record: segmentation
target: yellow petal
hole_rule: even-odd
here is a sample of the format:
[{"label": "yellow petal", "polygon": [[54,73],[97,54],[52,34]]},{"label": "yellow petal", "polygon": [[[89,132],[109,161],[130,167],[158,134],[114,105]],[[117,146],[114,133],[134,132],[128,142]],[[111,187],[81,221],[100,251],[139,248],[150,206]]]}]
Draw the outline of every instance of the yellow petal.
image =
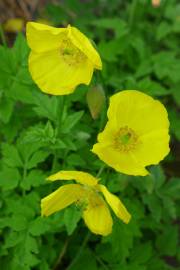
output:
[{"label": "yellow petal", "polygon": [[112,229],[112,224],[113,224],[111,215],[109,210],[105,202],[102,201],[104,200],[100,200],[98,205],[94,206],[94,205],[89,204],[87,208],[83,213],[83,218],[85,222],[85,223],[89,229],[91,231],[95,234],[97,234],[105,236],[111,233]]},{"label": "yellow petal", "polygon": [[140,136],[140,143],[137,148],[137,149],[134,150],[134,155],[138,161],[139,159],[143,165],[146,166],[150,164],[157,164],[170,152],[169,143],[170,138],[168,134],[168,130],[164,129],[166,130],[159,130]]},{"label": "yellow petal", "polygon": [[149,96],[139,91],[133,90],[126,90],[118,93],[114,95],[110,98],[110,105],[108,111],[108,118],[113,121],[117,128],[127,126],[135,131],[138,135],[142,135],[156,130],[165,129],[169,129],[169,122],[167,112],[163,104]]},{"label": "yellow petal", "polygon": [[81,186],[82,185],[74,184],[68,184],[70,185],[66,185],[59,188],[55,191],[49,195],[45,197],[41,200],[41,212],[42,216],[48,216],[54,213],[63,209],[73,203],[79,200],[83,194],[83,190]]},{"label": "yellow petal", "polygon": [[61,41],[65,34],[67,34],[67,28],[57,28],[43,24],[32,22],[28,22],[26,26],[26,35],[28,44],[31,49],[36,52],[43,52],[53,50],[59,48],[59,45]]},{"label": "yellow petal", "polygon": [[92,62],[96,69],[102,69],[102,64],[101,59],[98,53],[93,46],[88,38],[76,28],[69,25],[68,27],[69,33],[69,37],[74,45],[80,50],[88,57],[91,62],[92,60]]},{"label": "yellow petal", "polygon": [[92,151],[93,152],[98,155],[98,157],[110,166],[114,168],[115,170],[126,174],[133,175],[139,175],[144,176],[148,174],[148,172],[144,167],[136,158],[132,153],[128,152],[121,152],[117,150],[110,146],[106,146],[104,147],[103,143],[98,143],[94,145]]},{"label": "yellow petal", "polygon": [[53,181],[60,180],[74,180],[81,184],[86,185],[93,186],[97,184],[98,180],[98,179],[94,177],[90,174],[85,172],[79,171],[59,171],[59,172],[48,177],[47,180]]},{"label": "yellow petal", "polygon": [[103,131],[98,134],[98,142],[103,142],[103,146],[108,146],[112,145],[112,143],[115,137],[117,132],[117,128],[113,121],[108,121]]},{"label": "yellow petal", "polygon": [[98,186],[100,190],[103,194],[106,200],[111,207],[114,212],[118,218],[120,218],[125,223],[129,223],[130,219],[131,219],[131,215],[129,213],[126,208],[118,197],[108,191],[108,189],[103,185],[98,185]]},{"label": "yellow petal", "polygon": [[93,72],[93,66],[91,62],[87,58],[81,63],[70,65],[63,60],[61,55],[58,48],[58,50],[53,50],[43,53],[37,53],[31,52],[29,58],[29,70],[33,79],[42,91],[49,94],[56,95],[65,95],[73,92],[77,85],[82,84],[89,84],[91,80]]}]

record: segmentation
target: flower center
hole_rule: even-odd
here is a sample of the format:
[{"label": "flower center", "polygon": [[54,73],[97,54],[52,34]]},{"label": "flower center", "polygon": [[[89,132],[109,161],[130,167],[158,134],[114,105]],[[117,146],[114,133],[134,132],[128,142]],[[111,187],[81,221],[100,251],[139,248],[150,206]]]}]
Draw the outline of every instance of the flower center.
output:
[{"label": "flower center", "polygon": [[77,65],[83,62],[86,58],[86,57],[72,42],[68,39],[63,39],[61,44],[60,47],[60,54],[62,58],[66,63],[67,64],[71,66],[72,65]]},{"label": "flower center", "polygon": [[82,209],[85,210],[88,206],[89,204],[92,207],[96,207],[102,204],[102,198],[99,194],[99,192],[97,188],[88,186],[87,185],[83,185],[83,188],[85,192],[81,198],[81,199],[76,202],[76,205],[77,207]]},{"label": "flower center", "polygon": [[116,150],[117,149],[124,152],[129,152],[129,151],[134,149],[139,141],[138,142],[138,137],[134,131],[130,128],[126,126],[121,128],[120,128],[116,135],[114,142],[114,146]]}]

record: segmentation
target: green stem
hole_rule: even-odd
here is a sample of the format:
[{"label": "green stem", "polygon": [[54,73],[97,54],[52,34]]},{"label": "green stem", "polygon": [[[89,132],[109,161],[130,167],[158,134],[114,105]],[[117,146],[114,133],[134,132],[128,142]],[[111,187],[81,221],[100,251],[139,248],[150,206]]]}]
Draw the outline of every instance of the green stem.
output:
[{"label": "green stem", "polygon": [[138,0],[133,0],[131,6],[130,7],[129,22],[129,26],[130,30],[131,30],[134,23],[135,13],[136,13],[136,9],[138,2]]},{"label": "green stem", "polygon": [[66,252],[69,242],[70,238],[68,237],[66,240],[62,249],[56,262],[54,267],[53,268],[54,270],[60,265],[63,258]]},{"label": "green stem", "polygon": [[51,173],[54,173],[56,171],[57,161],[58,160],[57,155],[57,151],[56,148],[54,151],[54,155],[52,164]]},{"label": "green stem", "polygon": [[99,263],[102,267],[103,269],[108,270],[109,270],[108,266],[105,265],[105,264],[100,257],[99,258],[93,250],[92,253],[93,254],[95,258]]},{"label": "green stem", "polygon": [[64,113],[65,98],[64,96],[60,96],[59,98],[58,105],[57,117],[56,121],[56,125],[57,137],[60,133],[60,132],[62,121],[63,111]]},{"label": "green stem", "polygon": [[[56,126],[55,133],[57,138],[60,134],[61,130],[62,118],[64,109],[65,101],[65,97],[63,96],[59,96],[58,104],[57,117],[55,122]],[[56,170],[58,158],[57,155],[58,155],[57,150],[56,148],[54,151],[54,157],[53,159],[51,172],[54,172]]]},{"label": "green stem", "polygon": [[77,262],[81,255],[87,243],[88,242],[91,235],[90,231],[89,230],[85,237],[82,244],[81,245],[79,249],[74,258],[70,264],[66,269],[66,270],[70,270],[72,266],[75,266],[73,265]]},{"label": "green stem", "polygon": [[2,41],[2,44],[5,45],[3,46],[7,48],[7,44],[4,32],[2,25],[1,23],[0,26],[0,37]]},{"label": "green stem", "polygon": [[101,174],[105,168],[106,166],[104,163],[100,168],[96,176],[98,178]]}]

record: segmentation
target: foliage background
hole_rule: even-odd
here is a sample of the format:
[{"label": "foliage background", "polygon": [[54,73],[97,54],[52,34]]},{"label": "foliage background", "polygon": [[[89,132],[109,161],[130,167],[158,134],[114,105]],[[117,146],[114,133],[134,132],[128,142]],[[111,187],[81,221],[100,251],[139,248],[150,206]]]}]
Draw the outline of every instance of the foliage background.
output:
[{"label": "foliage background", "polygon": [[[37,87],[32,80],[28,71],[27,60],[29,51],[23,32],[16,35],[5,33],[0,50],[0,165],[0,264],[2,270],[47,270],[51,269],[82,270],[162,270],[179,269],[180,251],[178,239],[180,209],[179,205],[180,193],[180,88],[179,36],[180,30],[180,4],[174,0],[161,2],[160,6],[156,8],[152,6],[151,1],[143,0],[136,1],[98,0],[87,1],[69,0],[65,1],[47,1],[28,15],[24,12],[24,19],[45,19],[55,26],[64,26],[70,23],[76,26],[96,42],[103,61],[103,72],[95,75],[91,86],[99,84],[103,87],[106,97],[106,102],[100,109],[99,119],[92,119],[85,96],[91,87],[79,86],[74,93],[65,98],[45,95]],[[120,174],[106,166],[94,155],[89,151],[96,140],[96,134],[104,127],[109,96],[122,89],[138,89],[162,101],[167,108],[171,124],[171,153],[160,165],[150,168],[151,174],[146,177],[133,177]],[[81,212],[73,206],[47,218],[40,218],[40,199],[58,187],[60,183],[48,183],[44,180],[50,173],[62,169],[74,169],[87,171],[95,175],[101,167],[101,179],[110,190],[120,196],[132,215],[132,220],[127,226],[115,219],[112,235],[102,237],[90,234],[80,218]],[[61,102],[66,102],[63,110]]]}]

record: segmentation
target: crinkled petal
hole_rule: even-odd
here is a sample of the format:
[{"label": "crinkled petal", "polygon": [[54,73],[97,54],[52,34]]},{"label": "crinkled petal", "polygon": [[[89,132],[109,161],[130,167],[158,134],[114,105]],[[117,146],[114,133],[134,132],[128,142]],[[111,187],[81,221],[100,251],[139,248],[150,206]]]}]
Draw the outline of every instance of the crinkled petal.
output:
[{"label": "crinkled petal", "polygon": [[106,203],[101,200],[99,204],[96,206],[89,204],[87,208],[83,213],[83,218],[85,222],[85,223],[89,229],[91,231],[95,234],[97,234],[105,236],[111,233],[112,229],[112,225],[113,223],[111,215]]},{"label": "crinkled petal", "polygon": [[69,25],[68,28],[69,32],[68,33],[69,37],[74,45],[80,49],[88,58],[93,64],[94,65],[96,69],[102,69],[102,64],[101,59],[98,53],[93,46],[88,38],[76,28]]},{"label": "crinkled petal", "polygon": [[138,135],[142,135],[154,131],[161,129],[169,129],[169,122],[167,112],[163,104],[149,96],[139,91],[133,90],[126,90],[118,93],[114,95],[110,98],[110,105],[108,111],[108,116],[109,120],[114,121],[114,123],[118,128],[122,127],[127,126],[135,131]]},{"label": "crinkled petal", "polygon": [[103,185],[98,185],[98,186],[100,190],[103,194],[106,200],[118,218],[120,218],[125,223],[129,223],[131,216],[124,205],[118,197],[108,191],[108,189]]},{"label": "crinkled petal", "polygon": [[26,26],[26,31],[27,41],[29,46],[33,51],[38,52],[43,52],[52,50],[56,49],[60,47],[60,43],[63,37],[68,35],[67,34],[68,32],[67,28],[57,28],[43,24],[32,22],[28,22]]},{"label": "crinkled petal", "polygon": [[49,195],[45,197],[41,200],[41,212],[42,216],[48,216],[52,214],[65,208],[71,204],[79,200],[83,195],[83,190],[81,185],[75,184],[68,184],[70,185],[66,185],[59,188],[55,191]]},{"label": "crinkled petal", "polygon": [[49,94],[56,95],[65,95],[73,92],[77,85],[82,84],[89,84],[91,80],[93,72],[93,66],[91,62],[87,59],[80,63],[72,65],[68,65],[62,58],[59,50],[53,50],[48,52],[42,53],[37,53],[31,52],[29,58],[29,70],[33,79],[42,91]]},{"label": "crinkled petal", "polygon": [[140,176],[144,176],[148,174],[148,172],[145,168],[136,158],[132,153],[128,152],[123,152],[116,150],[113,148],[109,146],[105,147],[102,143],[98,143],[93,146],[92,152],[93,152],[98,155],[98,157],[110,166],[116,170],[123,173],[131,175]]},{"label": "crinkled petal", "polygon": [[85,172],[79,171],[60,171],[48,177],[47,180],[53,181],[60,180],[75,180],[75,181],[84,185],[94,186],[98,183],[98,179],[94,177],[90,174]]},{"label": "crinkled petal", "polygon": [[170,138],[168,134],[168,130],[166,129],[164,130],[159,130],[140,136],[139,141],[140,139],[140,143],[134,151],[134,155],[136,158],[138,160],[145,166],[152,164],[157,164],[170,152],[169,143]]}]

